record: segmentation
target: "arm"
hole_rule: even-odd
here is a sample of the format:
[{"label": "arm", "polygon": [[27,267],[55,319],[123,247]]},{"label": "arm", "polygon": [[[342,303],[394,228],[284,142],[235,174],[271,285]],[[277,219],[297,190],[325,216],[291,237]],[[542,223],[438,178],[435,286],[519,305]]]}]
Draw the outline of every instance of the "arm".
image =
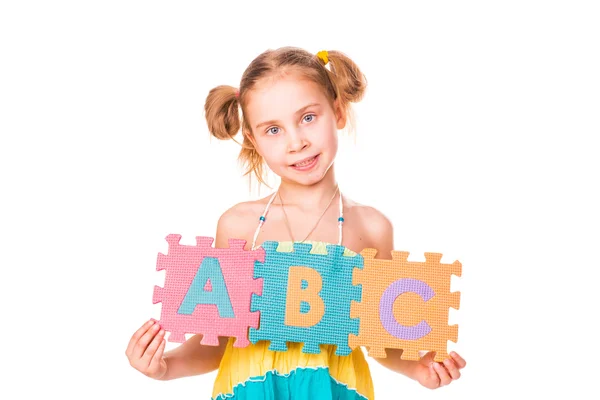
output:
[{"label": "arm", "polygon": [[[464,368],[466,364],[465,360],[455,352],[451,352],[449,357],[442,363],[434,362],[435,353],[429,352],[418,361],[406,360],[401,359],[402,349],[386,349],[387,358],[377,358],[373,357],[378,363],[395,372],[400,373],[428,388],[433,389],[449,384],[454,380],[460,378],[460,369]],[[370,247],[378,249],[375,258],[386,259],[391,259],[391,252],[394,248],[393,227],[389,219],[375,209],[371,209],[369,219],[372,229],[370,233]]]},{"label": "arm", "polygon": [[[203,335],[195,335],[181,345],[165,354],[163,359],[166,361],[167,369],[166,373],[159,379],[164,380],[169,380],[189,376],[204,374],[218,369],[225,350],[228,338],[219,337],[219,346],[209,346],[200,344]],[[220,218],[217,225],[215,244],[215,248],[224,248],[228,247],[228,239],[236,237],[235,228],[239,226],[239,217],[234,208],[230,208]]]},{"label": "arm", "polygon": [[[381,259],[391,259],[391,252],[394,248],[393,226],[390,220],[380,212],[374,209],[370,209],[367,216],[371,230],[369,235],[370,239],[370,243],[368,247],[376,248],[378,252],[374,258]],[[395,372],[400,373],[412,379],[415,379],[414,373],[417,362],[408,360],[401,359],[402,350],[396,349],[386,349],[387,358],[377,358],[373,357],[378,363]]]},{"label": "arm", "polygon": [[219,346],[208,346],[200,344],[203,335],[195,335],[181,345],[165,354],[164,357],[167,367],[166,373],[159,380],[169,380],[208,373],[213,371],[218,368],[224,352],[228,338],[219,337]]}]

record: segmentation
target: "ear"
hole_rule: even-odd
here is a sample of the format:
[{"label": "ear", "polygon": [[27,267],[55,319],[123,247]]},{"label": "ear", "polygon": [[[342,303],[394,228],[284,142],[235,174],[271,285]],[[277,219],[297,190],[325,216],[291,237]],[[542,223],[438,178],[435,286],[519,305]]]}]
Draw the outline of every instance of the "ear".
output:
[{"label": "ear", "polygon": [[336,99],[334,103],[334,113],[335,113],[337,129],[344,129],[344,128],[346,124],[347,116],[344,110],[341,106],[339,100],[340,99]]},{"label": "ear", "polygon": [[256,151],[258,151],[257,143],[256,142],[255,138],[252,133],[245,131],[247,130],[242,130],[242,132],[243,136],[249,140],[253,146]]},{"label": "ear", "polygon": [[252,134],[253,133],[249,132],[243,128],[242,129],[242,135],[243,137],[248,139],[252,144],[252,145],[256,147],[256,144],[255,139]]}]

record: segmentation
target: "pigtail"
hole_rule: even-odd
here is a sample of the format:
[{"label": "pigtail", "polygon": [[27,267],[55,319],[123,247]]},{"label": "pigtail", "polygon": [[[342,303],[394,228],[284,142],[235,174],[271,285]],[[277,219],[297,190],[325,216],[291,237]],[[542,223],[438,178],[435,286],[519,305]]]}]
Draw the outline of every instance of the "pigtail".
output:
[{"label": "pigtail", "polygon": [[209,131],[213,136],[221,140],[233,139],[235,135],[240,131],[241,123],[239,112],[239,104],[238,91],[233,86],[221,85],[212,89],[207,96],[205,103],[205,115]]},{"label": "pigtail", "polygon": [[260,183],[265,183],[263,177],[264,171],[262,158],[256,150],[247,136],[243,134],[243,143],[238,142],[235,137],[242,126],[242,121],[240,118],[240,94],[239,90],[231,86],[221,85],[210,90],[205,102],[205,115],[209,131],[215,137],[221,140],[226,140],[231,139],[241,146],[240,153],[238,159],[245,167],[244,176],[254,173]]},{"label": "pigtail", "polygon": [[346,104],[350,102],[355,103],[359,102],[364,96],[367,85],[367,81],[365,76],[354,62],[350,58],[340,51],[327,51],[327,57],[330,71],[333,76],[334,85],[336,86],[337,95],[341,96],[342,103]]}]

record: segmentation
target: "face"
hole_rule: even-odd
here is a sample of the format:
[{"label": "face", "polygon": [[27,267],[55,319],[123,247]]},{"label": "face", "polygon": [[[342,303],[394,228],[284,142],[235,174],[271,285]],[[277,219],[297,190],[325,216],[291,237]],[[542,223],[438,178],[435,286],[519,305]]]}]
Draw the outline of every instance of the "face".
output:
[{"label": "face", "polygon": [[319,182],[333,164],[338,148],[338,129],[343,129],[345,125],[345,117],[336,103],[332,107],[323,92],[316,84],[297,75],[287,75],[260,82],[248,93],[245,116],[252,129],[251,139],[258,152],[272,171],[281,177],[282,181],[289,181],[307,185]]}]

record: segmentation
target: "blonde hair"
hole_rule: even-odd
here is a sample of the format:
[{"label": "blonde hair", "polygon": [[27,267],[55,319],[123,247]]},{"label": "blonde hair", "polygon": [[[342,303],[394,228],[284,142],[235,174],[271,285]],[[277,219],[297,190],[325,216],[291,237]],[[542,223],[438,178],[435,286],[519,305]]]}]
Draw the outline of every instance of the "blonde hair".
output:
[{"label": "blonde hair", "polygon": [[[248,94],[260,80],[291,72],[297,73],[320,86],[333,107],[334,100],[339,99],[339,105],[348,117],[353,127],[353,116],[350,104],[358,102],[363,98],[367,84],[366,78],[355,63],[346,55],[338,51],[327,51],[329,70],[322,58],[303,49],[295,47],[284,47],[274,50],[267,50],[254,59],[245,70],[242,76],[239,89],[226,85],[220,85],[210,90],[205,101],[205,115],[209,131],[215,137],[222,140],[233,139],[242,128],[243,140],[238,158],[246,167],[244,176],[253,173],[259,182],[266,185],[264,178],[264,161],[254,147],[248,136],[252,134],[252,129],[244,115],[245,103]],[[241,119],[239,112],[241,107]]]}]

